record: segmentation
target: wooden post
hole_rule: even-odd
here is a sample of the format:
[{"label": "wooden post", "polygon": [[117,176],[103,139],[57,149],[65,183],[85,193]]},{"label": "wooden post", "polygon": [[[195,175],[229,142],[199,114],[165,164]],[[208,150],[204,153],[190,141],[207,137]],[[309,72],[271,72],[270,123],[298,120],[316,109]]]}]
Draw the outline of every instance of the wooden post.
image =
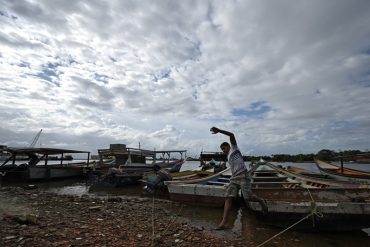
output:
[{"label": "wooden post", "polygon": [[61,161],[60,165],[63,166],[63,162],[64,154],[63,152],[61,155]]},{"label": "wooden post", "polygon": [[48,160],[48,154],[46,154],[45,159],[45,166],[47,166]]}]

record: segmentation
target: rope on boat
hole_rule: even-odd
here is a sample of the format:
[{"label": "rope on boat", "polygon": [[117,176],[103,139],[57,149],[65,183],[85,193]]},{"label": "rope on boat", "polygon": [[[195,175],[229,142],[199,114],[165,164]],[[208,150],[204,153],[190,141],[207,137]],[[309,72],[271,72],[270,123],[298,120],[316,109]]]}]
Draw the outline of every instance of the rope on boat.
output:
[{"label": "rope on boat", "polygon": [[322,213],[318,211],[316,202],[314,200],[308,188],[307,189],[309,194],[311,198],[310,213],[287,228],[275,235],[270,238],[264,242],[257,246],[258,247],[260,247],[264,245],[275,238],[279,236],[285,232],[292,228],[301,222],[307,219],[312,216],[313,223],[313,227],[314,225],[314,218],[313,216],[316,216],[322,219],[323,215]]}]

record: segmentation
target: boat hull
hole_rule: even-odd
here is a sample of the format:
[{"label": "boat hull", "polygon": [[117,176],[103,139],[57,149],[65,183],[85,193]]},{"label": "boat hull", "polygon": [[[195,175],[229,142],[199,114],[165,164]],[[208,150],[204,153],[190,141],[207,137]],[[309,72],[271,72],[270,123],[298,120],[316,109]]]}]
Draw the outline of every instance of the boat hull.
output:
[{"label": "boat hull", "polygon": [[335,188],[331,189],[259,189],[253,191],[257,196],[266,200],[269,211],[264,215],[259,204],[255,202],[250,202],[250,208],[256,214],[257,218],[267,224],[287,228],[307,216],[309,216],[292,229],[300,230],[321,231],[344,231],[357,230],[370,227],[370,189],[354,189]]},{"label": "boat hull", "polygon": [[56,167],[49,166],[43,167],[39,167],[35,166],[37,167],[29,167],[29,180],[35,180],[50,179],[63,178],[76,177],[80,177],[84,175],[86,171],[87,170],[82,167],[70,167],[54,166]]},{"label": "boat hull", "polygon": [[370,227],[370,207],[369,203],[316,203],[318,214],[314,214],[312,211],[313,204],[311,202],[299,203],[281,201],[267,202],[269,210],[268,214],[263,214],[258,203],[252,202],[249,205],[256,215],[257,219],[261,220],[266,224],[284,228],[288,228],[294,224],[297,224],[291,229],[296,230],[321,231],[350,231],[359,230]]},{"label": "boat hull", "polygon": [[41,167],[35,166],[37,167],[26,167],[15,169],[3,169],[1,172],[2,181],[10,182],[27,181],[39,180],[52,179],[66,178],[73,177],[81,177],[86,174],[87,168],[81,167],[72,167],[50,166],[39,166]]},{"label": "boat hull", "polygon": [[170,200],[191,205],[199,206],[220,207],[224,206],[225,197],[224,199],[225,188],[222,186],[203,185],[199,184],[200,185],[186,184],[169,184],[168,189],[170,196]]}]

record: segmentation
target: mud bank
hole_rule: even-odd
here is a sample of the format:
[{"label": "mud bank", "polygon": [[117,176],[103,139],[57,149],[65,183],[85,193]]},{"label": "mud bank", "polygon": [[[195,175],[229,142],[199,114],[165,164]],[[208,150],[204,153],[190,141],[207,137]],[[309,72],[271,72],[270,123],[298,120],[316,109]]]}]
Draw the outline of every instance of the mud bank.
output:
[{"label": "mud bank", "polygon": [[2,187],[0,191],[0,246],[115,246],[246,246],[254,246],[254,243],[247,243],[245,239],[220,234],[212,230],[197,226],[173,213],[167,209],[172,202],[149,198],[126,198],[116,197],[96,198],[59,195],[34,189],[26,188]]}]

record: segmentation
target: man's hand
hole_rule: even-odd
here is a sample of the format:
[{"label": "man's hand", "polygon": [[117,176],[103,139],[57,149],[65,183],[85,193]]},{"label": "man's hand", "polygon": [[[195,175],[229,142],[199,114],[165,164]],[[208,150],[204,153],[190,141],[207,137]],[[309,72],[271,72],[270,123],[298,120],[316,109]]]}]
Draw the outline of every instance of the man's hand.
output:
[{"label": "man's hand", "polygon": [[230,137],[230,143],[233,145],[237,145],[235,137],[233,133],[225,130],[220,129],[216,127],[213,127],[209,130],[213,133],[211,134],[215,134],[220,133],[226,135]]},{"label": "man's hand", "polygon": [[220,128],[219,130],[217,127],[213,127],[209,130],[213,133],[211,134],[216,134],[220,132]]}]

